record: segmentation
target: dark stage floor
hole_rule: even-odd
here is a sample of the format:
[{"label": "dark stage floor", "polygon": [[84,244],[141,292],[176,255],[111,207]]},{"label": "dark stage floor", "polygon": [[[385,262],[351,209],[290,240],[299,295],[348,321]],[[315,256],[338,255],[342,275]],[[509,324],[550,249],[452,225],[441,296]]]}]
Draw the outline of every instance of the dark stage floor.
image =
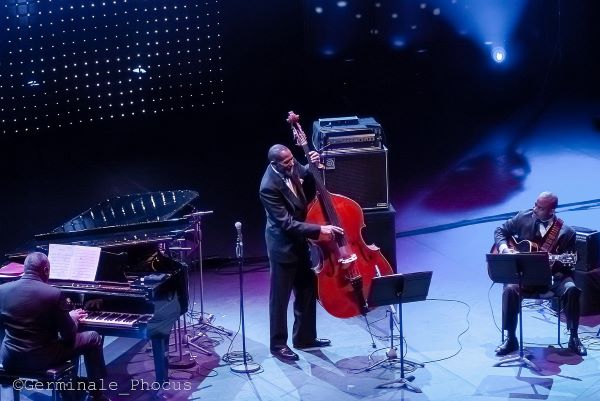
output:
[{"label": "dark stage floor", "polygon": [[[546,305],[533,303],[524,309],[524,335],[528,351],[541,369],[538,373],[518,367],[493,367],[498,360],[493,349],[499,344],[500,284],[492,286],[486,270],[485,257],[492,242],[492,231],[499,223],[482,218],[531,207],[539,191],[552,190],[558,194],[561,204],[599,199],[600,135],[592,129],[591,109],[557,107],[521,138],[513,133],[518,122],[509,122],[490,133],[462,159],[410,194],[392,199],[397,212],[397,232],[447,225],[442,230],[424,230],[422,234],[397,239],[398,272],[433,270],[433,279],[427,301],[408,304],[403,308],[407,358],[424,363],[424,367],[414,370],[414,384],[424,390],[421,395],[398,388],[396,384],[378,387],[400,376],[397,364],[365,372],[368,365],[385,357],[389,330],[385,307],[369,313],[373,337],[369,335],[363,318],[337,319],[318,308],[318,335],[332,339],[332,347],[310,352],[299,351],[300,361],[286,364],[270,356],[268,346],[268,272],[264,265],[246,266],[245,283],[246,344],[254,362],[261,365],[260,371],[249,376],[233,373],[221,359],[228,351],[241,351],[241,339],[196,327],[189,331],[191,336],[204,332],[194,343],[212,353],[208,356],[195,347],[189,349],[198,365],[190,370],[172,371],[171,389],[163,393],[175,400],[304,400],[471,400],[486,401],[503,399],[552,400],[597,400],[600,394],[600,346],[596,333],[600,325],[600,315],[585,316],[579,334],[588,347],[589,355],[582,358],[556,344],[556,317]],[[148,400],[152,392],[140,390],[141,380],[153,381],[153,366],[146,345],[119,338],[108,342],[105,349],[111,379],[119,383],[119,392],[131,395],[110,394],[117,400]],[[239,327],[239,290],[236,266],[204,271],[204,309],[215,316],[215,324],[236,332]],[[561,209],[560,216],[571,225],[600,229],[600,211],[594,202],[582,208]],[[196,300],[193,322],[198,322],[200,274],[193,272],[191,294]],[[23,399],[38,400],[47,399],[25,392]],[[139,389],[130,392],[132,379]],[[563,332],[563,343],[569,337]]]}]

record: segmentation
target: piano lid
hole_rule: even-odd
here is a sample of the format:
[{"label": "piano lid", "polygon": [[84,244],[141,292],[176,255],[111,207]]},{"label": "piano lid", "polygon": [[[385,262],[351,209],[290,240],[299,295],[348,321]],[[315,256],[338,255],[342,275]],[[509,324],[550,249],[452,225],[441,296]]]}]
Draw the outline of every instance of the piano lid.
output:
[{"label": "piano lid", "polygon": [[171,191],[160,191],[112,197],[100,202],[91,208],[52,230],[50,233],[38,234],[34,237],[38,240],[57,238],[63,237],[66,233],[92,233],[116,231],[125,228],[129,229],[139,226],[139,228],[160,227],[168,226],[170,221],[177,221],[185,214],[194,211],[193,203],[199,196],[196,191],[188,190],[175,190]]}]

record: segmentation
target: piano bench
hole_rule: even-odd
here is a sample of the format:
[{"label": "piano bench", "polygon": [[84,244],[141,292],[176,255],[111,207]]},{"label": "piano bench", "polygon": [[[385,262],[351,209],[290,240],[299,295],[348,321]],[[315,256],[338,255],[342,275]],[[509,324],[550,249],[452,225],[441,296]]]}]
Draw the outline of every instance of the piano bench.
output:
[{"label": "piano bench", "polygon": [[[52,401],[57,401],[63,399],[59,397],[59,390],[63,388],[67,389],[64,393],[69,394],[69,384],[65,384],[61,387],[56,384],[61,383],[68,383],[72,381],[76,374],[76,365],[71,361],[67,361],[61,365],[49,368],[44,371],[7,371],[0,363],[0,387],[12,387],[13,401],[20,401],[20,391],[24,389],[31,389],[35,391],[37,389],[36,384],[44,389],[51,389],[52,397]],[[19,386],[15,386],[16,380]],[[25,383],[27,383],[27,387],[24,388]],[[36,383],[44,383],[42,385]]]}]

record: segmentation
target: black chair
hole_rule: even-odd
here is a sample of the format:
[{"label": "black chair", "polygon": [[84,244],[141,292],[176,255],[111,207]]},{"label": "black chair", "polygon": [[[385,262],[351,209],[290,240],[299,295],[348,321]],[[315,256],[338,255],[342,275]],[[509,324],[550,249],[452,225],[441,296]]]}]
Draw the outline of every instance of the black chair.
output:
[{"label": "black chair", "polygon": [[[69,389],[70,387],[69,382],[72,382],[76,375],[76,366],[72,361],[68,361],[61,365],[53,367],[43,371],[24,371],[12,370],[8,371],[0,364],[0,386],[5,387],[12,387],[13,395],[13,401],[20,401],[20,389],[14,386],[15,381],[28,382],[32,382],[31,389],[38,382],[45,383],[44,388],[52,388],[52,401],[57,401],[61,400],[58,390],[62,388]],[[58,383],[65,383],[59,386]],[[68,390],[63,393],[69,393]]]},{"label": "black chair", "polygon": [[[560,297],[556,295],[553,296],[548,298],[542,298],[538,296],[521,296],[521,302],[526,299],[535,300],[541,300],[546,301],[546,300],[550,301],[552,305],[557,304],[557,345],[562,348],[561,339],[561,313],[562,311],[560,303]],[[501,339],[501,343],[503,343],[505,339],[504,332],[504,328],[502,325],[501,332],[502,332]]]}]

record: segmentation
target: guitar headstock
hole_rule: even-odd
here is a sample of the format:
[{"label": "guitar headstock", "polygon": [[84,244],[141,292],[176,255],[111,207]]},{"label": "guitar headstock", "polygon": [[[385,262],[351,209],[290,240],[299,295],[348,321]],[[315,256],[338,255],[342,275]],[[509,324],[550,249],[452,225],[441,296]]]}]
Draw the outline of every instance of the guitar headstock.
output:
[{"label": "guitar headstock", "polygon": [[291,126],[293,133],[294,139],[297,145],[303,147],[307,145],[307,138],[300,125],[299,122],[300,117],[292,111],[288,111],[288,116],[286,120]]},{"label": "guitar headstock", "polygon": [[577,253],[573,252],[567,252],[569,253],[565,253],[557,255],[552,255],[551,259],[554,261],[558,261],[565,265],[570,266],[574,266],[577,262]]}]

